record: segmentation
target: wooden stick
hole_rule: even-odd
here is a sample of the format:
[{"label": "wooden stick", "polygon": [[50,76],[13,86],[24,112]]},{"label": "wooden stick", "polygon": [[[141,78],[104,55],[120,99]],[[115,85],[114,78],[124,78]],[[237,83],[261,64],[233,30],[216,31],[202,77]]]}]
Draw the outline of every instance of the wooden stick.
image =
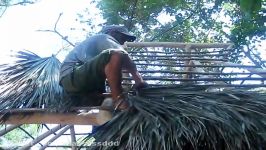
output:
[{"label": "wooden stick", "polygon": [[77,145],[76,139],[74,126],[73,124],[70,128],[71,140],[71,142],[72,150],[76,150],[78,148],[76,147]]},{"label": "wooden stick", "polygon": [[221,56],[225,56],[228,54],[220,54],[206,55],[201,55],[203,54],[197,55],[180,55],[182,54],[178,55],[146,55],[148,54],[144,55],[143,54],[135,55],[137,54],[133,54],[129,56],[136,57],[154,57],[158,58],[160,57],[171,58],[175,57],[173,58],[180,57],[201,57],[199,58],[204,57],[214,57]]},{"label": "wooden stick", "polygon": [[80,115],[77,113],[61,113],[41,112],[32,112],[32,114],[29,114],[25,112],[24,113],[20,112],[21,113],[17,113],[9,114],[8,116],[4,122],[6,124],[66,124],[93,125],[100,125],[97,122],[96,118],[98,114],[94,113],[84,115]]},{"label": "wooden stick", "polygon": [[226,73],[222,72],[204,72],[188,71],[179,71],[163,70],[139,70],[140,73],[144,73],[144,74],[148,73],[152,73],[152,74],[156,73],[169,74],[194,74],[209,75],[242,75],[257,74],[266,75],[266,71],[264,72],[255,73],[245,72],[230,72]]},{"label": "wooden stick", "polygon": [[192,49],[195,48],[227,48],[233,44],[229,43],[185,43],[169,42],[126,42],[124,45],[127,47],[161,47],[178,48],[184,48],[188,45],[190,45]]},{"label": "wooden stick", "polygon": [[[246,69],[252,73],[255,73],[261,76],[262,77],[266,78],[266,75],[260,74],[258,73],[265,72],[266,70],[265,69],[257,68],[248,68]],[[219,64],[223,66],[229,65],[242,66],[240,65],[235,63],[227,62],[212,62],[218,64]]]},{"label": "wooden stick", "polygon": [[68,129],[72,126],[69,125],[65,127],[61,130],[61,131],[51,138],[46,144],[42,146],[39,150],[43,150],[48,147],[48,146],[62,135],[68,130],[70,130]]},{"label": "wooden stick", "polygon": [[205,54],[220,53],[230,54],[229,53],[230,50],[226,49],[222,49],[224,50],[220,50],[216,51],[217,50],[211,51],[199,51],[193,52],[177,51],[167,52],[155,50],[139,51],[128,51],[129,54],[133,54],[137,53],[142,54],[147,54],[145,53],[150,54],[202,54],[200,55]]},{"label": "wooden stick", "polygon": [[232,64],[220,65],[185,65],[181,63],[171,64],[156,64],[140,63],[134,63],[137,65],[144,66],[142,65],[147,66],[160,66],[165,67],[163,66],[170,67],[224,67],[239,68],[258,68],[257,66],[251,65],[236,65]]},{"label": "wooden stick", "polygon": [[[203,84],[205,85],[201,84],[202,85],[196,84],[186,84],[185,85],[189,85],[191,87],[240,87],[241,89],[241,87],[245,88],[243,87],[251,88],[266,87],[266,84],[241,84],[243,85],[237,84]],[[170,84],[149,84],[149,86],[154,87],[170,87],[168,88],[179,86],[181,86],[185,84],[179,84],[172,83]]]},{"label": "wooden stick", "polygon": [[[152,80],[169,81],[229,81],[246,80],[256,80],[261,81],[266,80],[266,78],[254,78],[256,77],[252,78],[198,78],[188,79],[174,78],[170,76],[169,77],[167,76],[162,76],[164,77],[159,76],[147,77],[144,76],[143,79],[146,80]],[[132,80],[132,78],[122,78],[125,80]]]},{"label": "wooden stick", "polygon": [[[207,61],[227,61],[227,59],[222,59],[208,58],[178,58],[173,60],[178,61],[188,61],[192,60]],[[164,58],[149,59],[146,58],[144,59],[136,59],[134,58],[131,60],[136,61],[152,61],[165,60],[169,61],[172,59]]]},{"label": "wooden stick", "polygon": [[23,146],[18,149],[21,150],[28,150],[33,146],[38,143],[42,140],[47,137],[54,132],[58,131],[60,129],[66,125],[59,125],[55,127],[41,135],[34,140]]}]

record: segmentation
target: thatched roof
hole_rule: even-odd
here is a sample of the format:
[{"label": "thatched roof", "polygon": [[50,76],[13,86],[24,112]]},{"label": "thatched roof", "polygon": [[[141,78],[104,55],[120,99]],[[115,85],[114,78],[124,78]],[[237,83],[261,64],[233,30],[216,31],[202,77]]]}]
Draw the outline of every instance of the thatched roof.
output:
[{"label": "thatched roof", "polygon": [[[123,83],[129,94],[128,99],[133,105],[132,109],[118,114],[109,122],[100,127],[91,135],[83,140],[80,144],[85,143],[94,139],[99,143],[108,140],[119,141],[121,149],[143,149],[169,149],[173,148],[198,149],[264,149],[266,123],[265,112],[265,95],[259,92],[253,88],[265,87],[266,71],[253,65],[245,65],[229,62],[231,44],[166,43],[126,43],[130,54],[144,78],[151,86],[140,92],[129,90],[132,83],[131,77],[125,72]],[[60,63],[55,56],[42,58],[30,52],[24,51],[17,54],[18,59],[14,64],[0,65],[0,77],[4,83],[0,85],[0,110],[4,120],[14,123],[32,123],[91,124],[96,125],[95,114],[83,117],[76,116],[80,109],[74,109],[63,95],[63,91],[58,84],[58,78]],[[51,141],[57,138],[66,131],[71,129],[73,141],[75,141],[75,135],[72,125],[55,126],[51,131],[33,140],[35,144],[45,137],[55,132],[59,133]],[[0,131],[1,135],[18,126],[9,126],[6,130]],[[27,149],[33,145],[26,144],[23,148]],[[92,149],[97,149],[100,147],[88,147]],[[68,114],[62,113],[68,111]]]}]

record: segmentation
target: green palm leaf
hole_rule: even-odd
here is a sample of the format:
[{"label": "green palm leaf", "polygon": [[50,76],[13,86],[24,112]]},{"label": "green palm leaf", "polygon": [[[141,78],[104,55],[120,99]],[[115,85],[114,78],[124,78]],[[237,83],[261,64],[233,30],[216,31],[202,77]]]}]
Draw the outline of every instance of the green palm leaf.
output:
[{"label": "green palm leaf", "polygon": [[[205,92],[204,88],[188,87],[183,87],[172,87],[148,88],[142,91],[139,96],[129,95],[128,98],[133,105],[134,109],[117,114],[112,120],[102,126],[93,134],[85,138],[83,141],[84,146],[88,146],[89,149],[133,149],[163,150],[180,149],[205,149],[203,150],[214,149],[242,150],[249,149],[265,149],[266,117],[266,94],[252,92],[239,90],[219,92]],[[91,145],[87,143],[93,139],[97,142],[119,142],[119,146],[109,146],[98,144]]]},{"label": "green palm leaf", "polygon": [[63,90],[59,85],[59,71],[61,63],[55,56],[48,57],[42,58],[35,54],[31,52],[27,51],[19,51],[15,56],[16,60],[14,63],[6,64],[0,66],[0,76],[2,83],[0,86],[0,111],[7,109],[14,108],[56,108],[52,106],[56,106],[59,107],[58,104],[62,103],[63,94]]}]

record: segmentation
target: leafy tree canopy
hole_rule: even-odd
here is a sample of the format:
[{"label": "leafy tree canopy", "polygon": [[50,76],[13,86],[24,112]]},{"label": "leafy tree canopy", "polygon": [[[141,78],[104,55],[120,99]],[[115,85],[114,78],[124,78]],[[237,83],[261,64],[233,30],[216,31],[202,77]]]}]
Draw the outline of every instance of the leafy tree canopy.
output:
[{"label": "leafy tree canopy", "polygon": [[[256,47],[265,39],[265,33],[266,29],[265,25],[266,15],[266,5],[264,1],[260,0],[255,0],[251,1],[247,0],[195,0],[126,0],[96,0],[97,6],[101,11],[103,16],[106,20],[106,24],[123,24],[140,37],[140,40],[149,41],[164,41],[187,42],[233,42],[236,47],[232,50],[231,61],[237,62],[244,57],[248,57],[255,65],[262,67],[266,67],[265,63]],[[157,18],[163,14],[171,17],[168,22],[162,22]]]}]

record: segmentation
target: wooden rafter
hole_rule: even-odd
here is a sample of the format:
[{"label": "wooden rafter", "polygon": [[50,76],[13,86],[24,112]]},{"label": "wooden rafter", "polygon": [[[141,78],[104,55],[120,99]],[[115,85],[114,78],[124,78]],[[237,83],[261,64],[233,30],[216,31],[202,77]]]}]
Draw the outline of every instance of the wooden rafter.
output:
[{"label": "wooden rafter", "polygon": [[97,113],[93,113],[84,115],[80,115],[77,113],[61,113],[42,111],[31,111],[31,113],[24,112],[14,113],[7,115],[6,120],[3,122],[6,124],[67,124],[86,125],[99,125],[97,122]]}]

